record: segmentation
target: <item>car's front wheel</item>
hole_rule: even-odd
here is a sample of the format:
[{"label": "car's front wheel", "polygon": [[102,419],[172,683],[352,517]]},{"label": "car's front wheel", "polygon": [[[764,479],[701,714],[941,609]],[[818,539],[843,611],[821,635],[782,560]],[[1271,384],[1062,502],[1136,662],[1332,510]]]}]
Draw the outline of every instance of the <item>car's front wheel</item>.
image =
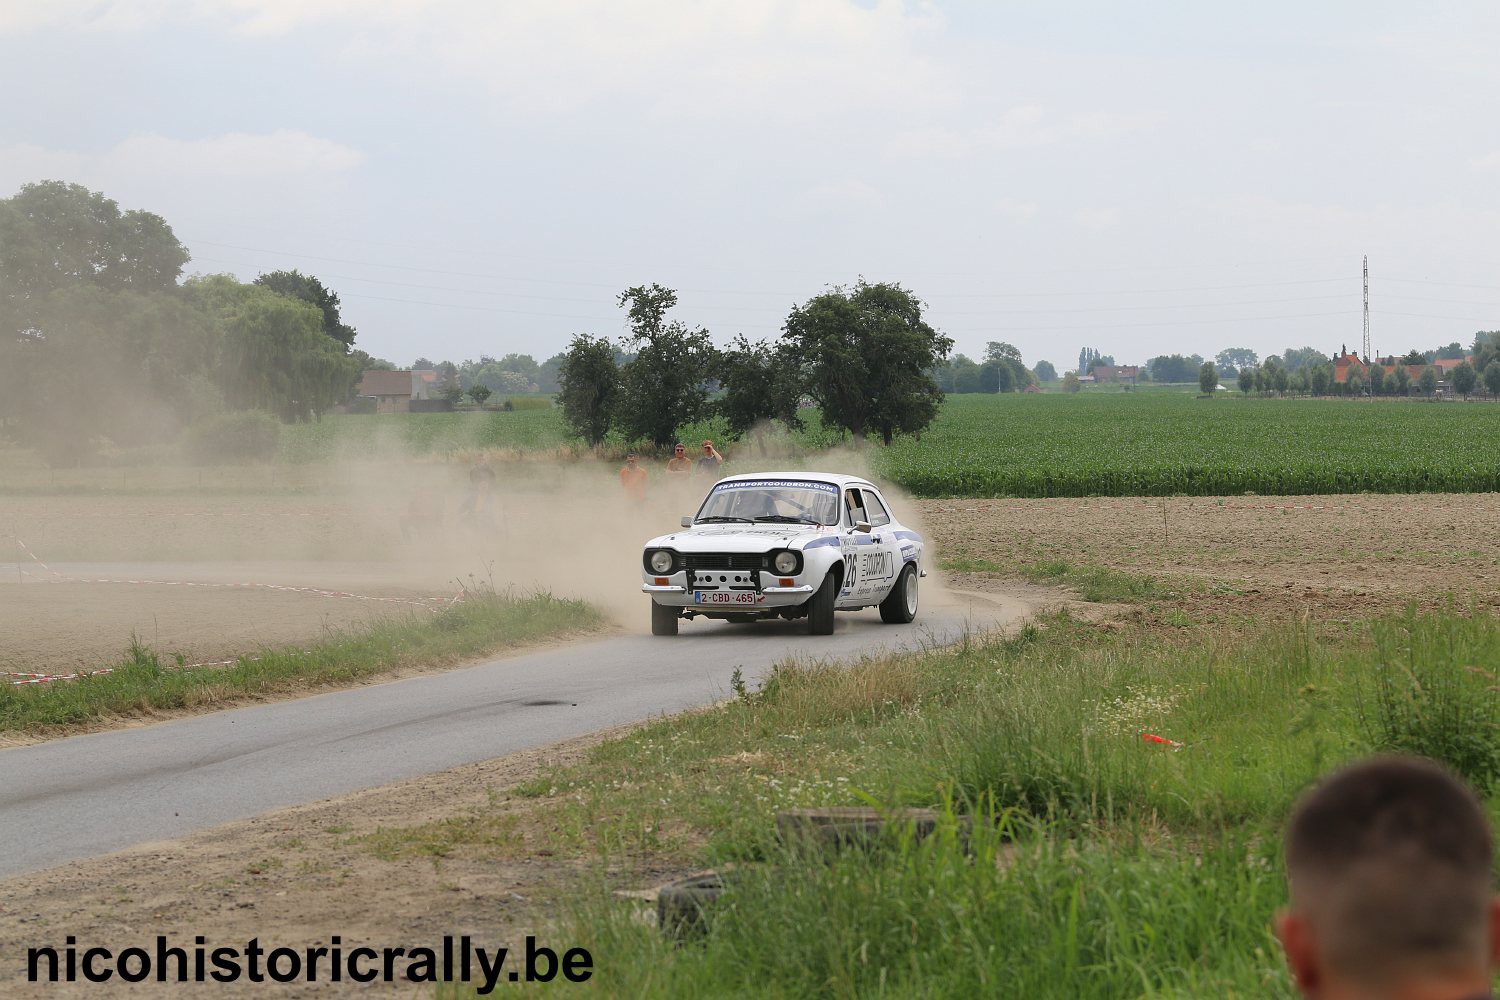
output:
[{"label": "car's front wheel", "polygon": [[825,577],[819,589],[807,603],[808,635],[831,635],[834,630],[835,604],[837,596],[837,582],[834,575],[831,571]]},{"label": "car's front wheel", "polygon": [[889,593],[879,606],[882,622],[894,624],[907,624],[915,619],[918,607],[918,573],[915,563],[908,563]]},{"label": "car's front wheel", "polygon": [[660,604],[653,600],[651,604],[651,628],[653,636],[673,636],[678,634],[679,628],[679,608]]}]

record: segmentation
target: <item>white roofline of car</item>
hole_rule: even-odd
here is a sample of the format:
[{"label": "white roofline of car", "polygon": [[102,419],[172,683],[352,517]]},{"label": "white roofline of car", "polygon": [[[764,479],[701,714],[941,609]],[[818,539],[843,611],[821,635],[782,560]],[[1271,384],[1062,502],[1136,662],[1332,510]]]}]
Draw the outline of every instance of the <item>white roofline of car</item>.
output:
[{"label": "white roofline of car", "polygon": [[768,479],[783,480],[808,479],[826,481],[837,485],[841,488],[850,485],[861,485],[876,488],[874,484],[864,478],[838,474],[803,470],[797,471],[774,471],[743,473],[723,477],[719,482]]}]

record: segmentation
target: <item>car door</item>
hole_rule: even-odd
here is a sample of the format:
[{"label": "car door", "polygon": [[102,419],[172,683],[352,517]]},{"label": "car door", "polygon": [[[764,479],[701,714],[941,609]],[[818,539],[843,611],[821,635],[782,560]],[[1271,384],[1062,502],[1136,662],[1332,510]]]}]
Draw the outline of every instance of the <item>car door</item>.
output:
[{"label": "car door", "polygon": [[882,600],[894,584],[903,565],[900,553],[901,540],[897,536],[897,525],[882,497],[871,487],[862,488],[866,519],[871,525],[870,537],[872,542],[861,555],[865,565],[861,566],[865,585],[862,596],[871,601]]},{"label": "car door", "polygon": [[864,557],[876,547],[871,533],[853,531],[854,526],[868,520],[863,493],[858,487],[846,487],[843,493],[843,529],[840,533],[840,545],[845,567],[843,585],[838,597],[837,606],[850,608],[865,606],[864,596],[869,590],[864,571],[870,560]]}]

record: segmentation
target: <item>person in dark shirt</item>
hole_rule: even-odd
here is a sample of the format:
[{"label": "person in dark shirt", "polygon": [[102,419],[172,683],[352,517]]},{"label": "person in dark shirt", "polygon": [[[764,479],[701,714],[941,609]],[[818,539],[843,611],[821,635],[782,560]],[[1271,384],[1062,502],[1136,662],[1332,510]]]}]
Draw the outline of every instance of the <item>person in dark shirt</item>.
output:
[{"label": "person in dark shirt", "polygon": [[1441,766],[1419,757],[1383,756],[1357,763],[1334,774],[1301,799],[1288,825],[1284,842],[1291,903],[1275,922],[1288,964],[1302,995],[1323,1000],[1487,1000],[1500,957],[1500,907],[1492,883],[1493,840],[1480,800],[1463,781]]},{"label": "person in dark shirt", "polygon": [[716,450],[711,440],[705,440],[702,444],[702,453],[697,460],[695,468],[695,475],[717,478],[720,467],[724,460],[723,456]]}]

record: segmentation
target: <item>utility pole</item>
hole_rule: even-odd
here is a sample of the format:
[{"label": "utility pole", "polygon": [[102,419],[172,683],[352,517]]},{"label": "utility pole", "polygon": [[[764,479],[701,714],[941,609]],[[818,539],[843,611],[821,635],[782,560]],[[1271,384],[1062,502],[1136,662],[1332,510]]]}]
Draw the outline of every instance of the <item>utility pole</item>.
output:
[{"label": "utility pole", "polygon": [[1372,362],[1370,330],[1369,301],[1368,255],[1363,258],[1363,359],[1367,364]]}]

